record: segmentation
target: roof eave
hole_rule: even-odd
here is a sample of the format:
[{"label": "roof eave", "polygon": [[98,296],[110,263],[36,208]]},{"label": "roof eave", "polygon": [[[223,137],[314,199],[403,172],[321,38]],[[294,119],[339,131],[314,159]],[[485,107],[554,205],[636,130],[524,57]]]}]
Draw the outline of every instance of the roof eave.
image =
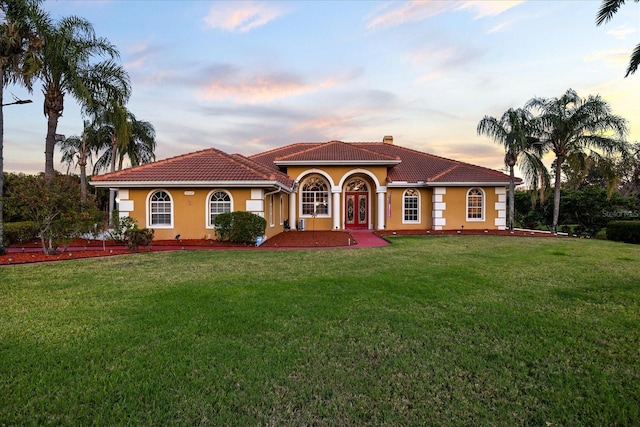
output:
[{"label": "roof eave", "polygon": [[[448,186],[452,187],[463,186],[508,186],[510,181],[484,181],[486,182],[480,181],[469,181],[467,182],[428,182],[425,186],[432,187],[437,187]],[[523,183],[516,182],[515,185],[519,185]]]},{"label": "roof eave", "polygon": [[91,181],[89,185],[102,188],[138,188],[161,187],[194,188],[203,188],[220,187],[231,188],[262,187],[279,187],[286,191],[292,191],[292,188],[278,181],[272,180],[266,181]]},{"label": "roof eave", "polygon": [[330,160],[313,160],[297,161],[277,160],[273,162],[279,166],[325,166],[327,165],[332,166],[355,165],[384,166],[394,166],[400,164],[402,160],[344,160],[340,161]]}]

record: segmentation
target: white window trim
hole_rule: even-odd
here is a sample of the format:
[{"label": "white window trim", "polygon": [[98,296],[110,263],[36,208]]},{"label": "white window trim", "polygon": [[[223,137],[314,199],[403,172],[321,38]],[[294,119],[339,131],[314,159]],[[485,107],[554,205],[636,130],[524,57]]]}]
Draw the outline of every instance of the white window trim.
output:
[{"label": "white window trim", "polygon": [[[165,189],[153,189],[147,194],[146,203],[146,228],[153,229],[174,229],[174,220],[175,216],[174,211],[175,204],[173,196],[172,197],[171,192]],[[152,216],[151,207],[151,199],[153,195],[158,192],[165,192],[169,197],[171,205],[171,209],[170,213],[171,217],[170,225],[151,225],[151,214]]]},{"label": "white window trim", "polygon": [[298,190],[299,218],[314,218],[314,215],[307,214],[303,214],[303,189],[305,184],[307,180],[315,177],[319,178],[323,180],[327,186],[327,214],[319,214],[315,215],[315,218],[331,218],[332,207],[331,186],[324,176],[311,175],[306,178],[300,185]]},{"label": "white window trim", "polygon": [[234,212],[234,200],[233,196],[230,192],[225,189],[212,189],[207,195],[205,199],[205,229],[215,229],[214,224],[210,224],[210,199],[211,195],[217,192],[223,192],[227,194],[230,198],[230,212]]},{"label": "white window trim", "polygon": [[[402,208],[401,212],[402,216],[402,224],[421,224],[421,195],[420,191],[416,188],[408,188],[403,192],[402,199]],[[405,220],[405,199],[406,195],[409,190],[415,190],[418,194],[417,199],[417,220]]]},{"label": "white window trim", "polygon": [[[473,187],[468,189],[465,196],[465,217],[468,222],[485,222],[486,214],[486,193],[482,188],[478,187]],[[481,218],[469,218],[469,200],[470,192],[475,189],[479,190],[482,195]]]},{"label": "white window trim", "polygon": [[281,193],[280,195],[279,202],[279,224],[282,225],[284,224],[283,212],[284,208],[284,197]]},{"label": "white window trim", "polygon": [[269,208],[268,206],[269,212],[268,210],[269,218],[269,223],[271,228],[275,226],[274,215],[274,196],[275,195],[271,194],[269,200]]}]

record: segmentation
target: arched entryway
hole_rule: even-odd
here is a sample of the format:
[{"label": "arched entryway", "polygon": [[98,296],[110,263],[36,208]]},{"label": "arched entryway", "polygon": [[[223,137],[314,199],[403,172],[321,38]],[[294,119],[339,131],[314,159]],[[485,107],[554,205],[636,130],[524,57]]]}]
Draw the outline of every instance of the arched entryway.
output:
[{"label": "arched entryway", "polygon": [[356,177],[349,180],[345,186],[345,210],[344,214],[345,222],[345,228],[349,229],[368,228],[369,222],[369,186],[365,180]]}]

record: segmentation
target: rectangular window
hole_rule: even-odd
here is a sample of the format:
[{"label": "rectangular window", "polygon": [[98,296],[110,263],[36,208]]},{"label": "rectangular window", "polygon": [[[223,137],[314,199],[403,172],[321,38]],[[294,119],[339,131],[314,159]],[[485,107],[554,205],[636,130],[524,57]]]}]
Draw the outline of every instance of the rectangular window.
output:
[{"label": "rectangular window", "polygon": [[171,202],[154,202],[151,207],[151,225],[171,225]]},{"label": "rectangular window", "polygon": [[403,223],[419,223],[419,194],[417,190],[414,189],[410,189],[405,192],[403,199]]},{"label": "rectangular window", "polygon": [[483,221],[484,217],[484,195],[482,191],[478,188],[470,189],[467,195],[467,220],[472,221]]}]

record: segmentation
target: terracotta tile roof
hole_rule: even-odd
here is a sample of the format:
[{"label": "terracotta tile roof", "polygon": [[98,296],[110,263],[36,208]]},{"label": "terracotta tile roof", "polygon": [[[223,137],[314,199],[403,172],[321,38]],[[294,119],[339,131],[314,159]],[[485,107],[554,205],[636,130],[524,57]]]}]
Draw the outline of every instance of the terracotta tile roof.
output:
[{"label": "terracotta tile roof", "polygon": [[305,142],[301,143],[296,143],[264,152],[249,156],[247,157],[271,169],[279,170],[279,167],[274,162],[277,157],[282,157],[304,150],[321,145],[323,143],[316,143]]},{"label": "terracotta tile roof", "polygon": [[[509,178],[506,174],[491,169],[441,157],[396,145],[376,142],[372,143],[353,143],[360,146],[389,155],[399,156],[403,161],[389,170],[388,175],[388,182],[400,182],[417,183],[421,181],[426,182],[458,183],[465,182],[473,182],[478,183],[485,182],[508,184]],[[516,182],[522,182],[518,178]]]},{"label": "terracotta tile roof", "polygon": [[303,150],[289,153],[285,155],[278,156],[273,160],[277,164],[286,164],[290,162],[308,162],[312,163],[317,162],[338,162],[342,163],[349,162],[363,162],[396,164],[401,160],[400,157],[374,151],[368,149],[354,144],[346,143],[339,141],[331,141],[329,142],[309,147]]},{"label": "terracotta tile roof", "polygon": [[92,182],[195,182],[199,181],[206,182],[214,182],[245,181],[249,182],[264,181],[276,181],[287,187],[291,187],[293,182],[288,176],[276,170],[271,169],[248,158],[238,154],[230,155],[212,148],[175,157],[111,173],[92,177]]},{"label": "terracotta tile roof", "polygon": [[401,184],[436,183],[451,184],[478,183],[509,184],[509,177],[502,172],[438,156],[392,144],[377,142],[359,142],[347,143],[339,141],[332,141],[324,143],[296,143],[247,157],[237,154],[230,155],[213,148],[183,155],[116,172],[92,177],[92,182],[98,183],[121,182],[152,183],[165,182],[169,184],[173,182],[256,182],[273,181],[290,188],[293,184],[293,180],[285,174],[287,162],[316,164],[320,162],[329,163],[334,160],[338,163],[352,162],[362,164],[386,164],[388,168],[387,182]]}]

